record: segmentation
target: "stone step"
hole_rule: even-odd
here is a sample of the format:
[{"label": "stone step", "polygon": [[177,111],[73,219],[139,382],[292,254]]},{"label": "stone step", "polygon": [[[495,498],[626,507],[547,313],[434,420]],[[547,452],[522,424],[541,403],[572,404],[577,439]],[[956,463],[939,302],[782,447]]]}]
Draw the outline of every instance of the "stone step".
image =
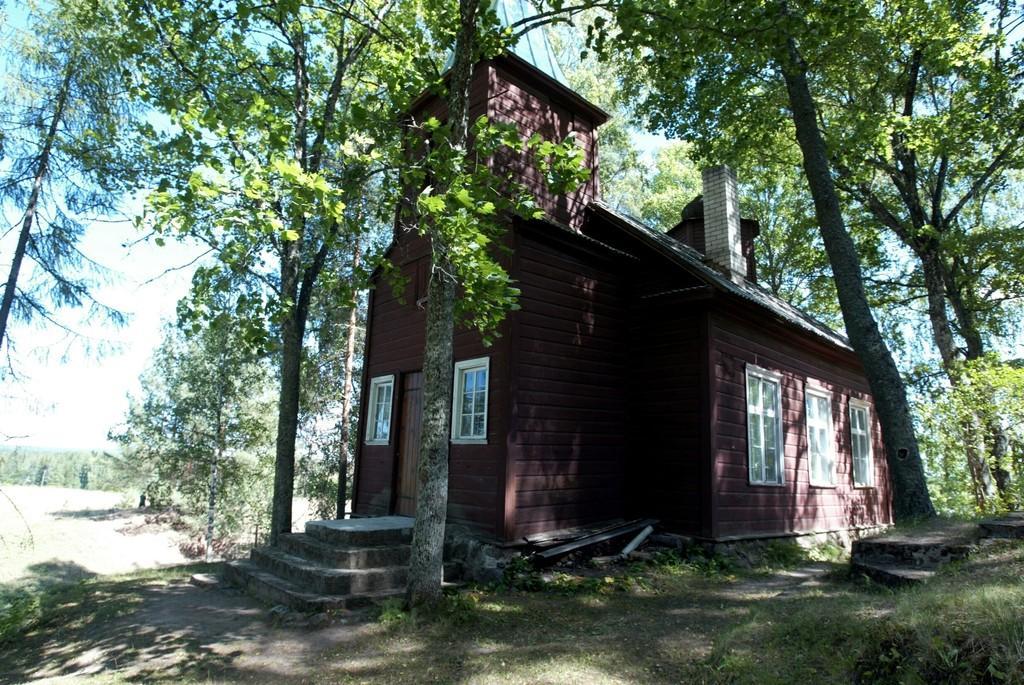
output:
[{"label": "stone step", "polygon": [[858,561],[851,561],[851,571],[855,574],[860,574],[868,577],[874,581],[892,587],[904,587],[919,584],[932,578],[938,572],[933,568],[927,568],[920,566],[915,566],[892,564],[883,564]]},{"label": "stone step", "polygon": [[891,565],[933,569],[948,563],[964,559],[975,551],[975,544],[966,542],[916,542],[905,540],[870,539],[855,540],[852,546],[851,557],[852,561],[875,565]]},{"label": "stone step", "polygon": [[979,525],[982,530],[988,537],[997,538],[1006,538],[1015,539],[1024,538],[1024,518],[1012,515],[995,519],[980,520]]},{"label": "stone step", "polygon": [[305,534],[323,543],[334,545],[359,547],[398,544],[407,544],[411,542],[414,518],[401,516],[386,516],[380,517],[317,521],[308,521],[305,526]]},{"label": "stone step", "polygon": [[224,565],[224,576],[226,581],[244,590],[249,594],[272,604],[282,604],[296,611],[311,613],[362,608],[390,598],[403,596],[404,589],[357,595],[320,595],[310,591],[256,566],[253,562],[244,560],[235,560]]},{"label": "stone step", "polygon": [[305,533],[282,535],[278,541],[278,547],[286,553],[313,561],[331,567],[344,569],[371,568],[404,565],[409,561],[410,547],[406,544],[383,545],[364,547],[344,547],[325,543]]},{"label": "stone step", "polygon": [[290,554],[275,548],[265,547],[252,549],[251,560],[258,567],[313,593],[327,595],[365,594],[404,589],[407,581],[407,566],[392,566],[369,568],[332,568],[301,557]]}]

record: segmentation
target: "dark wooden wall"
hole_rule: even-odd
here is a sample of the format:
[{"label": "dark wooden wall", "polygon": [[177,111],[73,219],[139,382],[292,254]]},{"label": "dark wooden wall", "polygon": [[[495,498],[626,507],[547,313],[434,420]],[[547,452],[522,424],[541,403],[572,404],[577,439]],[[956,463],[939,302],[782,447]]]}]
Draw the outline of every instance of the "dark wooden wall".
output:
[{"label": "dark wooden wall", "polygon": [[488,63],[491,94],[487,114],[495,121],[515,123],[525,140],[536,133],[549,140],[561,141],[571,133],[584,153],[584,165],[592,171],[589,180],[576,190],[565,195],[555,195],[549,191],[533,159],[526,156],[502,157],[494,162],[505,171],[511,171],[534,195],[538,205],[554,220],[577,229],[582,226],[586,204],[599,198],[598,176],[597,127],[604,117],[590,108],[581,107],[581,99],[557,88],[555,83],[533,71],[526,72],[517,61],[506,58],[500,58]]},{"label": "dark wooden wall", "polygon": [[[357,464],[355,513],[381,516],[393,512],[396,456],[400,426],[402,374],[421,370],[425,340],[425,310],[416,302],[425,296],[430,268],[428,242],[414,233],[405,233],[393,247],[389,256],[407,282],[401,292],[395,293],[390,282],[381,276],[372,292],[368,328],[365,379],[392,374],[396,376],[395,394],[393,402],[391,439],[389,445],[365,445],[365,434],[360,434]],[[504,518],[502,493],[504,486],[505,460],[505,439],[508,429],[507,415],[503,410],[508,404],[507,330],[492,347],[484,347],[477,333],[458,329],[454,341],[454,361],[487,356],[491,358],[489,383],[487,444],[452,444],[450,456],[449,521],[471,525],[485,534],[500,535]],[[360,426],[365,426],[367,396],[364,392],[360,410]]]},{"label": "dark wooden wall", "polygon": [[[622,516],[624,503],[623,472],[626,449],[627,295],[625,279],[608,255],[588,254],[580,247],[560,243],[538,231],[518,233],[514,259],[515,273],[521,289],[521,310],[512,314],[512,375],[515,385],[511,406],[512,430],[508,438],[510,501],[515,510],[509,521],[509,538],[570,527]],[[558,228],[548,227],[551,234],[561,233]]]},{"label": "dark wooden wall", "polygon": [[[850,395],[871,402],[866,381],[855,357],[816,343],[810,335],[802,335],[752,315],[747,309],[721,307],[710,317],[709,340],[713,373],[711,431],[714,472],[712,503],[714,538],[798,531],[827,531],[892,522],[888,473],[877,418],[872,408],[873,451],[876,488],[853,488],[848,406]],[[781,487],[748,484],[745,370],[747,362],[782,374],[785,484]],[[804,399],[804,390],[809,378],[833,393],[833,429],[836,440],[837,484],[834,488],[810,486]]]}]

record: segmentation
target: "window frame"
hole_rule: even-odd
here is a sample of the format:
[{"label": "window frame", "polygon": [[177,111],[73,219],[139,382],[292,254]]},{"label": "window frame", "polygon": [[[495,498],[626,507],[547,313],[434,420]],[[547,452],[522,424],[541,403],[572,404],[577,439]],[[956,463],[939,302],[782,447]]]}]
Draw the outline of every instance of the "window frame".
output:
[{"label": "window frame", "polygon": [[[747,473],[748,485],[762,487],[782,487],[786,486],[785,467],[785,438],[782,419],[783,410],[782,405],[782,374],[748,363],[745,369],[745,382],[744,386],[745,414],[747,425],[746,437],[747,441]],[[755,479],[752,474],[752,458],[753,442],[751,438],[751,419],[750,380],[752,376],[757,378],[762,382],[767,381],[775,386],[776,396],[775,425],[776,447],[776,467],[778,478],[774,481],[764,479],[766,450],[762,447],[762,460],[761,479]],[[759,415],[764,419],[764,413]]]},{"label": "window frame", "polygon": [[[809,382],[805,386],[804,408],[805,436],[807,443],[808,478],[810,486],[820,488],[837,488],[837,468],[838,464],[835,425],[833,410],[833,402],[834,396],[832,392],[821,386]],[[809,408],[809,401],[811,397],[824,400],[828,403],[827,422],[828,439],[827,443],[831,452],[831,463],[830,480],[825,482],[814,480],[814,470],[811,431],[811,424]]]},{"label": "window frame", "polygon": [[[490,380],[490,356],[459,361],[454,364],[452,403],[451,443],[472,445],[488,444],[488,422],[490,394],[489,390]],[[483,433],[482,437],[464,436],[460,433],[462,418],[462,394],[463,378],[466,372],[481,370],[485,370],[483,423]]]},{"label": "window frame", "polygon": [[[873,446],[871,406],[868,402],[850,396],[848,409],[850,430],[851,462],[851,479],[855,488],[871,489],[876,487],[875,470]],[[854,411],[864,411],[867,452],[865,457],[868,480],[864,482],[858,482],[856,475],[856,461],[853,414]]]},{"label": "window frame", "polygon": [[[391,441],[394,412],[395,386],[395,374],[371,377],[368,397],[366,426],[364,434],[364,445],[388,445]],[[387,409],[387,433],[384,438],[374,437],[378,417],[376,413],[378,396],[381,388],[390,386],[391,391]]]}]

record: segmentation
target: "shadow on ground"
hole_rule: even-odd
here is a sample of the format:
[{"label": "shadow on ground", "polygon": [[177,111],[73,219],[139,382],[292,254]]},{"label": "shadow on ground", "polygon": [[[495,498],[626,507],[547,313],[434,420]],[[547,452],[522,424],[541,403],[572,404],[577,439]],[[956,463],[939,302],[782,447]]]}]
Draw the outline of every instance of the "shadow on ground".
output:
[{"label": "shadow on ground", "polygon": [[[305,663],[309,651],[346,641],[344,631],[353,632],[351,627],[339,624],[322,633],[341,633],[311,638],[308,630],[274,628],[265,621],[267,608],[230,589],[202,590],[186,582],[191,572],[217,572],[216,565],[197,564],[135,575],[123,579],[91,578],[53,588],[46,594],[44,619],[13,644],[0,644],[0,682],[9,683],[64,676],[109,675],[116,672],[130,681],[236,680],[276,681],[315,674]],[[63,576],[75,580],[77,575],[73,569],[64,569]]]},{"label": "shadow on ground", "polygon": [[115,507],[104,509],[97,509],[93,508],[76,510],[65,510],[49,513],[51,517],[57,519],[77,519],[99,521],[107,521],[131,516],[135,514],[146,513],[145,509],[122,508]]}]

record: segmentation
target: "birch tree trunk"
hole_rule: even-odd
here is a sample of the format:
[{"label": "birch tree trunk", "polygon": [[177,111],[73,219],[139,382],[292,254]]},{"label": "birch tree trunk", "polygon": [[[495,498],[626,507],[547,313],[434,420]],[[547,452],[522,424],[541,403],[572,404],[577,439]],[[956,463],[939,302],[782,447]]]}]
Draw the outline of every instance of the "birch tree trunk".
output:
[{"label": "birch tree trunk", "polygon": [[832,176],[825,143],[817,124],[817,112],[807,79],[806,66],[793,38],[787,36],[778,60],[786,86],[797,138],[824,245],[832,267],[846,330],[863,364],[882,428],[887,460],[894,485],[894,512],[898,520],[933,516],[935,512],[929,495],[905,389],[897,367],[882,337],[867,300],[856,247],[846,228]]},{"label": "birch tree trunk", "polygon": [[33,225],[38,209],[44,183],[50,171],[50,160],[57,133],[65,111],[69,97],[73,70],[72,66],[68,64],[58,93],[53,117],[51,121],[40,152],[31,190],[27,203],[9,274],[0,305],[0,349],[6,337],[9,319],[16,293],[17,281],[30,238]]}]

